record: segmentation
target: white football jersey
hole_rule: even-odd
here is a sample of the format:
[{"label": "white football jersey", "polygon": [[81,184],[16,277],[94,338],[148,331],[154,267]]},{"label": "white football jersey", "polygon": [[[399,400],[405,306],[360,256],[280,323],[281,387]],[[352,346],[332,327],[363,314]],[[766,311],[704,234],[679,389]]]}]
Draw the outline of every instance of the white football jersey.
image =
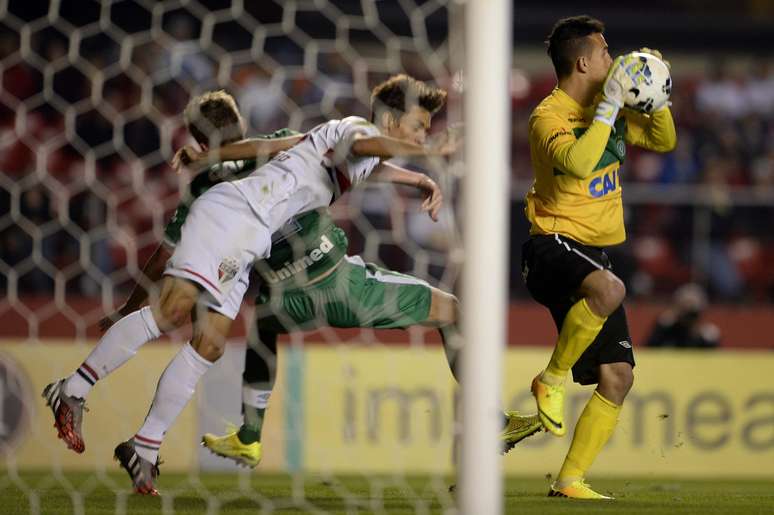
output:
[{"label": "white football jersey", "polygon": [[288,150],[278,154],[270,161],[246,177],[229,183],[239,191],[249,203],[251,208],[274,232],[291,217],[310,210],[328,206],[353,186],[365,180],[379,164],[379,158],[371,156],[353,156],[349,151],[356,135],[375,136],[380,134],[378,128],[361,117],[352,116],[339,120],[332,120],[317,126],[306,134],[301,141]]}]

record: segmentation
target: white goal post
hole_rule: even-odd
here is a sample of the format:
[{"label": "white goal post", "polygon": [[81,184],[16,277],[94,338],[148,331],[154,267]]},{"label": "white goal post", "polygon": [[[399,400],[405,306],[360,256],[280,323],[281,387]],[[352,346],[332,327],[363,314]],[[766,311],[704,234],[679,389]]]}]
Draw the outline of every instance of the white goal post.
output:
[{"label": "white goal post", "polygon": [[503,350],[506,336],[508,227],[510,114],[509,83],[512,46],[511,33],[512,27],[511,4],[509,0],[472,0],[465,5],[465,79],[464,116],[466,127],[463,217],[465,255],[462,288],[464,346],[462,364],[462,450],[459,471],[460,509],[463,514],[498,514],[502,512],[502,477],[497,435],[502,421],[501,383]]}]

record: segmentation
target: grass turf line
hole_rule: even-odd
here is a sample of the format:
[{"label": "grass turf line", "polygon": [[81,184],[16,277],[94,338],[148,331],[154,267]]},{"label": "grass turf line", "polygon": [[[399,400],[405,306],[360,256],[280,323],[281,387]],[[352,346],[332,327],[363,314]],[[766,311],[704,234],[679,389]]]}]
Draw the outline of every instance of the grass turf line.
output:
[{"label": "grass turf line", "polygon": [[[64,473],[61,477],[48,472],[25,472],[17,475],[0,470],[0,513],[7,515],[35,512],[60,515],[81,512],[89,514],[158,514],[162,508],[182,514],[211,512],[231,515],[252,514],[267,510],[277,514],[304,513],[314,510],[330,513],[384,513],[395,514],[423,512],[437,513],[453,505],[453,497],[447,491],[452,478],[372,476],[338,476],[331,478],[313,475],[300,476],[294,480],[290,476],[252,473],[183,475],[163,474],[158,483],[162,499],[132,495],[126,474]],[[533,478],[507,478],[504,495],[505,513],[565,514],[616,513],[659,515],[664,514],[752,514],[774,513],[774,481],[635,479],[597,479],[591,484],[600,491],[614,494],[618,499],[612,502],[573,501],[546,497],[548,480]]]}]

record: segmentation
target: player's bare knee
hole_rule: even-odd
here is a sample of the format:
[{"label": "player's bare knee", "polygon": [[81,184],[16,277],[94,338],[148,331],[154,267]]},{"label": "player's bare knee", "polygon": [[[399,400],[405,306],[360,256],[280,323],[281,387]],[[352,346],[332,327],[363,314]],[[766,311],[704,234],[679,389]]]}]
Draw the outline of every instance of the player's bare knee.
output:
[{"label": "player's bare knee", "polygon": [[621,362],[617,363],[605,364],[600,366],[600,376],[599,387],[600,393],[611,401],[617,404],[622,404],[624,399],[633,385],[634,378],[632,368],[629,363]]},{"label": "player's bare knee", "polygon": [[612,308],[611,313],[620,306],[624,299],[626,294],[626,288],[623,282],[618,277],[611,273],[610,274],[611,278],[608,285],[606,295],[608,303]]},{"label": "player's bare knee", "polygon": [[449,324],[453,324],[458,323],[460,314],[460,304],[459,300],[456,296],[452,294],[447,294],[450,298],[449,302],[450,304],[450,311],[451,315],[449,320]]},{"label": "player's bare knee", "polygon": [[224,346],[214,339],[203,336],[195,337],[191,342],[192,346],[201,357],[208,361],[213,362],[217,361],[224,353]]},{"label": "player's bare knee", "polygon": [[231,324],[231,320],[227,317],[213,311],[206,311],[197,315],[191,344],[200,356],[209,361],[213,362],[217,360],[223,355]]},{"label": "player's bare knee", "polygon": [[202,357],[210,362],[214,362],[218,360],[223,355],[224,351],[223,347],[212,345],[205,346],[204,353],[199,353],[201,357]]},{"label": "player's bare knee", "polygon": [[624,396],[629,392],[633,385],[634,378],[633,373],[631,366],[626,363],[616,369],[616,374],[619,391]]},{"label": "player's bare knee", "polygon": [[151,305],[151,310],[155,320],[159,328],[162,332],[168,332],[180,327],[186,323],[191,309],[196,300],[196,288],[188,288],[181,284],[181,280],[168,277],[163,282],[160,295]]},{"label": "player's bare knee", "polygon": [[457,323],[459,311],[459,301],[456,296],[438,289],[433,288],[431,292],[431,303],[428,317],[427,324],[437,327],[443,327]]},{"label": "player's bare knee", "polygon": [[180,279],[175,278],[168,288],[166,280],[159,299],[159,314],[165,326],[172,330],[182,326],[187,322],[197,298],[198,291],[196,287]]},{"label": "player's bare knee", "polygon": [[174,292],[166,297],[162,297],[160,304],[160,314],[166,325],[173,329],[178,328],[186,323],[196,299],[188,295],[187,292]]},{"label": "player's bare knee", "polygon": [[596,282],[591,290],[587,301],[593,312],[600,316],[606,317],[610,315],[620,306],[624,299],[626,294],[625,286],[621,280],[609,271],[605,271],[604,275]]}]

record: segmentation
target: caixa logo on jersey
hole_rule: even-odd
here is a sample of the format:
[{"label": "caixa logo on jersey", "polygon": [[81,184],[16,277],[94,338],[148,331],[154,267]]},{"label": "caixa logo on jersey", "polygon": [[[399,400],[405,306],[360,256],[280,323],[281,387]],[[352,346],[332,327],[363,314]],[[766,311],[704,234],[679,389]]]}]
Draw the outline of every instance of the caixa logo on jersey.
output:
[{"label": "caixa logo on jersey", "polygon": [[589,193],[592,197],[596,198],[604,196],[614,191],[618,188],[618,170],[612,170],[601,176],[595,178],[589,182]]},{"label": "caixa logo on jersey", "polygon": [[27,430],[31,416],[32,405],[31,384],[20,364],[7,354],[0,353],[0,455],[12,452],[22,441],[27,434]]}]

